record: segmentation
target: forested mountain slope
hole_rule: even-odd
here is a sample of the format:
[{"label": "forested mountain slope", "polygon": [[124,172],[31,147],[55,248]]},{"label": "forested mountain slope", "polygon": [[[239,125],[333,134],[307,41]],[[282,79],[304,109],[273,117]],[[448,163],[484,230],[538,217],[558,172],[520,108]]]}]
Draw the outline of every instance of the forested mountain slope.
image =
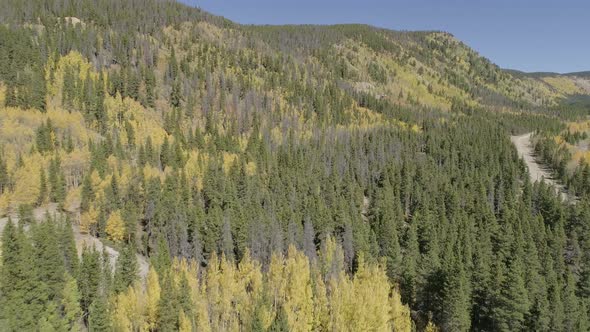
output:
[{"label": "forested mountain slope", "polygon": [[[584,197],[574,206],[566,205],[547,184],[530,182],[527,170],[510,141],[509,134],[539,130],[555,133],[565,128],[563,118],[579,117],[585,110],[563,106],[563,101],[584,92],[499,68],[450,35],[442,32],[397,32],[360,25],[314,26],[245,26],[169,0],[0,0],[0,216],[18,214],[18,224],[8,220],[3,232],[0,272],[0,328],[9,331],[45,330],[138,331],[324,331],[499,330],[580,331],[589,329],[590,263],[590,206]],[[74,229],[99,239],[121,253],[113,267],[105,254],[88,247],[77,257]],[[61,213],[40,222],[33,217],[33,209],[57,202]],[[138,275],[136,253],[149,260],[152,266],[144,281]]]}]

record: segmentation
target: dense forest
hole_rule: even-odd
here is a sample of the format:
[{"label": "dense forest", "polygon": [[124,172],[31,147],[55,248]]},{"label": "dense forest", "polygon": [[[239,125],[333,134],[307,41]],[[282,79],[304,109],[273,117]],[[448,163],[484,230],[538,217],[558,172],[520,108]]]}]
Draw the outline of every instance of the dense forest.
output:
[{"label": "dense forest", "polygon": [[[559,143],[576,143],[587,138],[581,130],[570,131],[572,122],[584,120],[589,110],[585,106],[566,104],[566,100],[586,93],[571,76],[538,78],[504,71],[446,32],[395,32],[362,25],[310,26],[244,26],[170,0],[0,0],[0,279],[0,331],[590,331],[590,167],[582,158],[578,167],[568,167],[573,155]],[[509,135],[537,131],[535,150],[577,198],[566,202],[545,182],[531,183],[528,170],[510,141]]]}]

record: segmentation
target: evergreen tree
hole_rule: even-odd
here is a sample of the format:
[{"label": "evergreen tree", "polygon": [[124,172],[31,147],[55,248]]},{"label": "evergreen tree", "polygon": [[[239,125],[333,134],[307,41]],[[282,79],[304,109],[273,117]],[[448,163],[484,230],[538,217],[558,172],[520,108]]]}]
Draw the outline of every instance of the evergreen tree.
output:
[{"label": "evergreen tree", "polygon": [[138,269],[136,256],[135,255],[135,250],[131,244],[127,244],[120,252],[116,265],[114,279],[114,290],[118,293],[125,291],[137,278]]},{"label": "evergreen tree", "polygon": [[48,191],[46,178],[45,171],[42,167],[40,170],[40,178],[39,195],[37,199],[37,205],[39,206],[45,203],[47,196]]},{"label": "evergreen tree", "polygon": [[109,311],[108,304],[107,300],[104,295],[98,295],[92,303],[89,309],[88,322],[88,330],[91,332],[106,332],[111,331],[112,325],[111,319]]},{"label": "evergreen tree", "polygon": [[90,174],[86,174],[83,179],[82,183],[81,196],[80,207],[81,211],[88,211],[89,207],[93,201],[94,203],[95,195],[91,180],[91,176]]}]

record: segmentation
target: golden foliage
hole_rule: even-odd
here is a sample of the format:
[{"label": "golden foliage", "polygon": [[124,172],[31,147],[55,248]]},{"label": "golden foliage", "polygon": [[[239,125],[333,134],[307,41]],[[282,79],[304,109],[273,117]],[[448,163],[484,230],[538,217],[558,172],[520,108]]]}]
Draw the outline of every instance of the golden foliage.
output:
[{"label": "golden foliage", "polygon": [[290,246],[284,267],[285,287],[285,297],[283,306],[286,312],[288,324],[291,331],[311,331],[313,324],[313,302],[309,261],[303,253]]},{"label": "golden foliage", "polygon": [[128,141],[127,134],[125,127],[125,121],[129,122],[133,128],[135,137],[135,144],[144,143],[148,137],[151,137],[153,145],[157,147],[164,143],[164,138],[168,136],[166,132],[162,129],[162,121],[160,115],[153,110],[144,108],[141,104],[133,99],[127,97],[123,99],[119,93],[114,97],[106,96],[105,101],[105,108],[107,112],[109,121],[109,126],[116,129],[120,136],[120,138],[126,145]]},{"label": "golden foliage", "polygon": [[158,275],[153,267],[150,267],[146,280],[146,317],[145,321],[149,330],[154,330],[158,319],[158,309],[160,298],[161,290]]},{"label": "golden foliage", "polygon": [[122,241],[125,236],[125,226],[119,210],[117,210],[112,212],[107,220],[106,228],[106,232],[110,239],[116,242]]},{"label": "golden foliage", "polygon": [[[82,54],[76,51],[71,51],[70,53],[57,59],[49,58],[46,65],[45,74],[47,82],[47,92],[50,98],[50,102],[49,105],[55,105],[53,106],[61,105],[62,97],[62,88],[64,84],[64,77],[67,67],[79,69],[79,78],[83,81],[85,80],[88,74],[90,74],[92,79],[96,81],[98,78],[98,74]],[[51,78],[51,74],[53,71],[53,81]]]},{"label": "golden foliage", "polygon": [[542,80],[560,93],[568,95],[583,94],[585,91],[575,84],[575,83],[571,78],[563,76],[549,76],[542,78]]},{"label": "golden foliage", "polygon": [[91,227],[97,223],[98,213],[97,209],[92,205],[91,205],[88,211],[84,213],[81,215],[80,224],[80,232],[84,234],[88,234],[90,230]]},{"label": "golden foliage", "polygon": [[121,293],[116,296],[113,314],[113,321],[115,324],[115,331],[147,331],[144,314],[145,308],[145,300],[141,285],[137,283],[128,288],[127,291]]},{"label": "golden foliage", "polygon": [[65,199],[64,206],[65,209],[70,212],[76,212],[80,208],[81,198],[81,187],[78,187],[68,191]]},{"label": "golden foliage", "polygon": [[396,332],[412,332],[412,322],[410,314],[410,308],[402,303],[401,299],[401,295],[398,290],[394,288],[391,295],[390,299],[391,315],[392,321]]},{"label": "golden foliage", "polygon": [[45,169],[47,164],[43,157],[37,153],[30,155],[25,155],[21,156],[23,164],[23,166],[16,169],[13,177],[15,185],[13,193],[9,193],[10,197],[10,204],[14,207],[23,204],[34,204],[39,196],[40,188],[40,167]]},{"label": "golden foliage", "polygon": [[[181,279],[185,278],[188,283],[193,310],[187,311],[180,310],[178,314],[179,328],[190,331],[194,325],[198,331],[235,331],[252,326],[255,317],[265,329],[270,328],[280,309],[284,311],[290,331],[330,330],[335,331],[411,331],[412,325],[408,306],[402,304],[398,290],[391,287],[383,267],[379,265],[367,264],[360,258],[357,274],[353,277],[348,276],[341,267],[323,277],[316,265],[312,265],[302,252],[290,246],[287,257],[277,254],[273,255],[267,271],[263,272],[261,265],[246,252],[241,262],[236,266],[233,261],[213,254],[205,271],[200,275],[198,264],[192,261],[174,259],[171,270],[175,292],[180,291]],[[154,331],[157,327],[161,291],[157,272],[151,267],[145,281],[145,288],[135,284],[123,293],[116,296],[114,303],[113,316],[118,331]],[[325,263],[338,261],[341,250],[333,239],[320,254],[332,257],[321,258]]]}]

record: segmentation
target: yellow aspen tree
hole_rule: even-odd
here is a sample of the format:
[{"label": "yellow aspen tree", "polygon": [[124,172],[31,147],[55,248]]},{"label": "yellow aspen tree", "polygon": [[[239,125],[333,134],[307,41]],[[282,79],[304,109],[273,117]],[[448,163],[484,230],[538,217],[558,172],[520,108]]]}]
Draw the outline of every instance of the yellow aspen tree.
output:
[{"label": "yellow aspen tree", "polygon": [[123,240],[125,236],[125,226],[119,210],[111,212],[107,221],[106,228],[106,232],[110,239],[116,242],[119,242]]},{"label": "yellow aspen tree", "polygon": [[191,332],[192,330],[192,325],[190,320],[184,312],[184,311],[181,310],[179,316],[179,332]]},{"label": "yellow aspen tree", "polygon": [[113,312],[113,322],[117,331],[137,331],[145,326],[143,318],[144,318],[144,307],[142,304],[142,286],[138,283],[133,286],[128,288],[125,292],[118,294],[115,301],[115,308]]},{"label": "yellow aspen tree", "polygon": [[230,261],[222,254],[220,265],[220,277],[219,281],[220,297],[219,301],[220,329],[223,331],[234,331],[239,329],[239,318],[234,304],[237,300],[236,295],[238,292],[238,285],[236,281],[236,269],[233,262]]},{"label": "yellow aspen tree", "polygon": [[313,331],[325,331],[329,329],[329,323],[330,319],[326,286],[322,277],[321,273],[314,267],[312,271],[313,279],[313,283],[312,285],[314,302],[313,313]]},{"label": "yellow aspen tree", "polygon": [[350,331],[352,327],[352,322],[354,321],[357,314],[354,307],[354,299],[353,286],[352,282],[344,272],[341,272],[338,277],[333,277],[328,280],[329,296],[329,307],[330,313],[329,330],[334,331]]},{"label": "yellow aspen tree", "polygon": [[188,318],[193,320],[197,326],[199,331],[206,329],[202,328],[199,328],[199,321],[202,317],[206,317],[208,323],[208,314],[206,308],[207,303],[206,301],[206,297],[202,295],[202,288],[198,278],[199,274],[199,267],[198,263],[194,260],[190,260],[186,277],[190,290],[190,299],[194,307],[193,316]]},{"label": "yellow aspen tree", "polygon": [[91,227],[97,223],[98,213],[97,209],[92,204],[87,212],[86,212],[81,215],[80,224],[80,232],[84,234],[88,234],[90,231]]},{"label": "yellow aspen tree", "polygon": [[281,254],[273,253],[271,257],[271,260],[266,277],[267,283],[266,289],[267,295],[266,293],[267,298],[271,301],[271,307],[272,315],[275,316],[277,312],[279,305],[281,305],[284,299],[285,295],[286,284],[286,280],[284,276],[284,260]]},{"label": "yellow aspen tree", "polygon": [[359,258],[358,269],[353,279],[356,318],[353,322],[353,330],[360,331],[385,331],[390,330],[389,325],[390,318],[389,299],[390,286],[387,275],[382,267],[378,266],[367,266],[361,254]]},{"label": "yellow aspen tree", "polygon": [[430,320],[429,321],[427,325],[424,330],[424,332],[439,332],[439,330],[437,326]]},{"label": "yellow aspen tree", "polygon": [[246,251],[238,267],[238,273],[237,280],[239,284],[237,297],[238,299],[236,307],[244,326],[251,326],[253,321],[256,307],[260,301],[262,296],[263,282],[263,276],[261,270],[260,264],[251,258],[249,250]]},{"label": "yellow aspen tree", "polygon": [[400,294],[398,289],[394,287],[392,291],[390,299],[391,317],[394,331],[399,332],[408,332],[412,331],[412,321],[410,315],[410,308],[402,303]]},{"label": "yellow aspen tree", "polygon": [[292,245],[288,252],[288,256],[285,263],[285,275],[286,279],[285,300],[283,307],[287,316],[287,319],[290,330],[296,332],[311,331],[313,324],[313,304],[309,260],[302,252],[298,252]]},{"label": "yellow aspen tree", "polygon": [[197,300],[193,296],[193,301],[196,306],[195,310],[196,320],[196,327],[197,331],[206,332],[211,332],[212,330],[209,315],[209,304],[206,290],[206,286],[203,282],[202,288],[201,286]]},{"label": "yellow aspen tree", "polygon": [[146,281],[146,319],[145,319],[148,330],[152,331],[156,329],[156,325],[158,320],[158,310],[161,292],[161,288],[159,283],[159,279],[158,275],[153,266],[150,266],[147,276]]}]

